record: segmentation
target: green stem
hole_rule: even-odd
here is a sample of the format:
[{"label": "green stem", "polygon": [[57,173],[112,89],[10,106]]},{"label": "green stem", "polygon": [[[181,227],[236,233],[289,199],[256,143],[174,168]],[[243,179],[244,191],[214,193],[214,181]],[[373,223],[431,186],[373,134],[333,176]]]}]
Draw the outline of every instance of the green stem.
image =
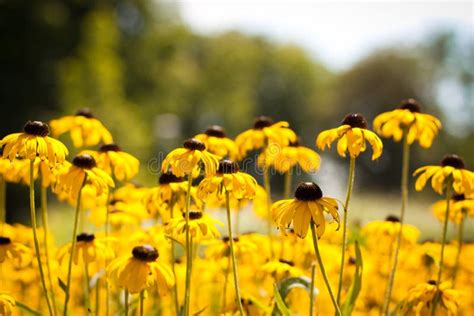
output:
[{"label": "green stem", "polygon": [[51,296],[53,308],[56,315],[56,299],[54,293],[54,289],[52,279],[52,273],[50,264],[50,260],[48,240],[48,234],[49,230],[48,219],[47,196],[47,188],[41,186],[41,211],[43,227],[44,232],[43,237],[44,249],[45,253],[46,265],[48,281],[50,285]]},{"label": "green stem", "polygon": [[139,315],[142,316],[144,315],[144,290],[142,290],[139,295]]},{"label": "green stem", "polygon": [[312,264],[311,269],[311,276],[310,295],[310,308],[309,315],[312,316],[313,316],[314,312],[314,295],[315,277],[316,265],[314,264]]},{"label": "green stem", "polygon": [[192,174],[188,174],[188,182],[186,195],[185,216],[186,227],[185,231],[186,253],[186,273],[185,290],[184,311],[184,315],[187,316],[189,315],[190,303],[191,281],[192,257],[192,244],[190,239],[189,226],[189,213],[191,198]]},{"label": "green stem", "polygon": [[265,191],[267,192],[267,233],[269,240],[270,246],[270,250],[271,258],[275,257],[274,256],[273,244],[272,235],[273,235],[272,230],[272,221],[271,206],[272,202],[271,197],[271,186],[270,181],[269,168],[265,167],[264,166],[263,174]]},{"label": "green stem", "polygon": [[462,250],[464,234],[464,225],[466,213],[466,212],[463,208],[462,212],[462,216],[458,229],[458,245],[455,263],[452,278],[452,287],[455,288],[456,281],[459,268],[460,259]]},{"label": "green stem", "polygon": [[90,302],[90,296],[89,287],[90,281],[89,274],[88,263],[84,262],[84,272],[85,276],[84,285],[84,295],[85,305],[86,315],[88,315],[90,310],[91,305]]},{"label": "green stem", "polygon": [[34,160],[30,160],[30,168],[29,177],[30,181],[29,192],[30,204],[31,220],[33,233],[35,252],[43,290],[47,304],[49,313],[50,315],[54,315],[54,314],[47,287],[41,259],[39,241],[37,234],[37,227],[36,214],[35,203],[34,180]]},{"label": "green stem", "polygon": [[[109,215],[110,197],[112,188],[109,188],[109,191],[107,195],[106,209],[105,226],[105,232],[106,246],[109,247],[109,238],[108,238],[110,233],[109,220],[110,222]],[[105,278],[105,299],[106,303],[105,308],[105,315],[107,316],[109,315],[110,299],[110,291],[109,287],[108,278]],[[107,257],[105,261],[107,267],[109,263],[109,259]]]},{"label": "green stem", "polygon": [[401,245],[402,236],[403,232],[403,227],[406,209],[408,198],[408,185],[410,152],[410,148],[407,139],[407,131],[405,128],[403,135],[402,163],[401,196],[401,205],[399,229],[397,236],[394,256],[393,257],[392,267],[390,271],[389,278],[384,300],[383,310],[383,314],[388,316],[392,293],[398,262],[399,253]]},{"label": "green stem", "polygon": [[435,296],[432,309],[432,316],[434,316],[436,312],[436,308],[439,302],[440,298],[440,293],[439,288],[442,278],[442,274],[444,266],[444,255],[445,247],[447,236],[448,224],[450,209],[450,205],[452,185],[453,182],[452,177],[447,180],[446,191],[446,211],[443,228],[442,239],[439,267],[436,286],[437,288],[436,296]]},{"label": "green stem", "polygon": [[229,193],[226,189],[226,203],[227,219],[229,239],[231,259],[232,259],[232,266],[234,282],[235,291],[236,299],[236,303],[239,309],[240,316],[244,315],[241,301],[241,297],[240,293],[238,276],[236,258],[235,259],[234,243],[232,231],[231,215],[230,204],[230,200]]},{"label": "green stem", "polygon": [[72,240],[71,251],[68,266],[67,281],[66,285],[65,298],[63,316],[67,316],[68,304],[69,304],[71,284],[72,272],[73,259],[75,255],[76,251],[77,235],[79,216],[81,205],[81,197],[82,189],[86,182],[87,178],[87,174],[84,174],[84,179],[78,193],[75,213],[73,230],[72,235]]},{"label": "green stem", "polygon": [[125,289],[124,294],[125,307],[124,312],[125,316],[128,316],[129,312],[129,294],[128,289]]},{"label": "green stem", "polygon": [[319,250],[318,243],[318,239],[316,231],[315,224],[313,220],[312,219],[310,225],[311,227],[312,237],[315,254],[318,262],[319,267],[327,288],[329,294],[337,315],[338,316],[342,316],[341,312],[334,295],[327,275],[324,267],[321,255]]},{"label": "green stem", "polygon": [[339,274],[339,278],[337,294],[337,304],[339,305],[341,297],[343,279],[343,275],[345,264],[345,258],[347,239],[347,232],[348,210],[353,188],[355,176],[355,164],[356,160],[355,156],[350,158],[349,171],[347,185],[347,191],[346,198],[344,206],[343,224],[342,241],[341,254],[341,258]]},{"label": "green stem", "polygon": [[292,168],[291,168],[285,173],[284,192],[284,199],[288,199],[290,198],[292,183]]},{"label": "green stem", "polygon": [[[176,315],[179,315],[179,310],[178,289],[178,282],[175,282],[173,289],[173,297],[175,308]],[[171,240],[171,255],[170,253],[172,271],[175,279],[176,280],[175,256],[175,244],[174,240]],[[174,201],[172,196],[170,204],[170,214],[171,220],[174,216]]]}]

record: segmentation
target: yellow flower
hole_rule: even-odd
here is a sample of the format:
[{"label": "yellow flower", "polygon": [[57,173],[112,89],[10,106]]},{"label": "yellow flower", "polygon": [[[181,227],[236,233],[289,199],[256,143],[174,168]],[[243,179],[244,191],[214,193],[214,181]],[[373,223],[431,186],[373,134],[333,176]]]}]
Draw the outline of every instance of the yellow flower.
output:
[{"label": "yellow flower", "polygon": [[15,262],[20,266],[24,266],[28,265],[31,261],[33,255],[31,250],[23,244],[16,242],[12,242],[10,238],[6,237],[0,236],[0,264],[3,264],[7,259]]},{"label": "yellow flower", "polygon": [[[467,197],[463,194],[456,194],[458,195],[453,195],[450,201],[450,207],[449,220],[454,223],[460,224],[463,219],[467,216],[474,217],[474,199]],[[440,200],[433,204],[432,209],[435,216],[439,221],[444,221],[446,213],[446,200]]]},{"label": "yellow flower", "polygon": [[447,180],[451,178],[453,182],[452,187],[457,194],[464,194],[469,195],[474,193],[474,173],[464,168],[465,168],[463,159],[456,155],[446,155],[441,162],[441,166],[425,166],[417,169],[413,175],[418,177],[415,184],[416,191],[421,191],[425,186],[427,181],[431,178],[431,185],[434,191],[439,194],[443,194],[447,184]]},{"label": "yellow flower", "polygon": [[289,124],[283,121],[275,123],[273,121],[270,117],[260,116],[255,121],[252,129],[245,131],[237,136],[235,142],[239,150],[239,158],[242,159],[250,150],[259,149],[270,144],[275,143],[281,146],[286,146],[291,142],[295,142],[297,138],[296,134],[289,128]]},{"label": "yellow flower", "polygon": [[259,165],[268,167],[273,166],[279,173],[285,173],[297,165],[300,166],[303,171],[308,172],[314,172],[318,170],[320,165],[320,156],[314,151],[306,147],[300,145],[298,141],[292,142],[286,147],[271,145],[263,152],[259,155],[258,162]]},{"label": "yellow flower", "polygon": [[168,154],[163,162],[162,168],[162,172],[167,172],[169,168],[172,173],[178,177],[183,177],[186,175],[193,174],[200,168],[199,164],[201,161],[204,165],[206,175],[215,173],[218,166],[219,158],[213,154],[208,152],[204,143],[196,139],[189,139],[184,142],[183,148],[177,148]]},{"label": "yellow flower", "polygon": [[[406,298],[402,302],[401,311],[403,315],[428,315],[431,311],[433,302],[437,293],[436,281],[431,280],[426,283],[422,283],[417,285],[408,291]],[[449,315],[457,315],[459,295],[460,296],[458,291],[450,288],[449,282],[444,282],[439,285],[439,290],[440,300],[438,306],[441,309]]]},{"label": "yellow flower", "polygon": [[194,138],[204,143],[208,151],[220,157],[228,157],[232,159],[238,159],[238,149],[234,141],[226,136],[224,129],[220,126],[216,125],[211,125],[205,132],[201,134],[196,135]]},{"label": "yellow flower", "polygon": [[146,208],[151,214],[155,214],[158,212],[163,216],[166,211],[170,212],[171,206],[173,209],[184,209],[185,205],[185,196],[187,189],[187,181],[184,181],[185,178],[177,177],[170,172],[166,172],[161,174],[158,181],[159,182],[159,186],[149,189],[147,193],[143,198],[143,202]]},{"label": "yellow flower", "polygon": [[[95,262],[104,263],[108,260],[113,259],[114,255],[114,251],[109,247],[107,246],[105,238],[98,238],[93,234],[82,233],[76,236],[76,245],[75,256],[73,259],[74,264],[77,265],[79,264],[79,258],[82,258],[82,262],[87,264]],[[72,245],[72,243],[68,243],[59,249],[57,256],[59,262],[61,263],[66,256],[66,255],[70,256]]]},{"label": "yellow flower", "polygon": [[174,278],[173,273],[169,267],[157,261],[159,254],[157,249],[149,245],[133,247],[132,256],[126,256],[118,258],[111,262],[107,268],[108,275],[118,286],[126,289],[132,294],[138,293],[154,285],[156,285],[160,295],[167,295],[170,289],[174,284]]},{"label": "yellow flower", "polygon": [[13,297],[3,293],[0,293],[0,315],[7,316],[11,316],[13,312],[13,308],[15,307],[16,303]]},{"label": "yellow flower", "polygon": [[139,172],[139,160],[133,156],[127,153],[122,151],[120,147],[116,144],[111,143],[109,144],[105,144],[100,147],[99,151],[86,150],[81,152],[81,154],[89,154],[96,160],[97,166],[119,181],[127,181],[134,177]]},{"label": "yellow flower", "polygon": [[[380,247],[380,244],[384,244],[389,245],[393,243],[397,237],[400,229],[400,220],[397,216],[390,215],[383,221],[373,221],[367,224],[362,228],[362,232],[367,238],[367,243],[374,246],[375,248]],[[415,227],[411,225],[403,224],[402,233],[402,244],[407,244],[412,245],[416,243],[420,235],[420,231]]]},{"label": "yellow flower", "polygon": [[23,133],[16,133],[5,136],[0,142],[0,147],[3,147],[3,158],[7,158],[11,161],[17,158],[24,158],[30,160],[34,160],[38,157],[39,159],[48,161],[50,166],[54,166],[59,163],[63,162],[68,154],[67,148],[59,141],[48,136],[49,134],[49,128],[45,123],[38,121],[30,121],[25,124]]},{"label": "yellow flower", "polygon": [[[205,252],[206,258],[214,260],[220,259],[224,257],[228,257],[230,253],[230,248],[229,237],[227,236],[222,238],[222,239],[212,243],[210,242],[207,246]],[[243,235],[242,237],[233,237],[234,247],[234,251],[237,258],[247,255],[255,256],[255,254],[258,250],[258,245],[253,241],[246,237],[248,236]]]},{"label": "yellow flower", "polygon": [[272,208],[272,212],[273,218],[278,227],[284,231],[292,222],[296,235],[302,238],[306,236],[311,220],[316,224],[318,237],[322,236],[325,230],[325,224],[324,212],[329,213],[334,220],[339,223],[338,205],[335,199],[328,197],[323,197],[323,194],[319,186],[313,182],[305,182],[299,184],[295,192],[295,199],[289,199],[283,200],[273,203]]},{"label": "yellow flower", "polygon": [[383,146],[382,142],[378,136],[367,128],[367,123],[364,117],[359,114],[349,114],[344,119],[339,127],[323,131],[318,136],[316,142],[317,147],[323,150],[327,147],[330,148],[332,143],[338,139],[337,148],[338,154],[342,157],[346,157],[346,152],[349,152],[350,156],[354,158],[359,156],[360,153],[365,151],[367,146],[366,141],[371,145],[373,151],[372,160],[378,159],[382,155]]},{"label": "yellow flower", "polygon": [[53,190],[57,193],[63,192],[69,195],[72,199],[76,200],[79,192],[84,183],[84,180],[87,175],[86,183],[96,189],[96,195],[97,197],[108,194],[108,187],[114,187],[114,183],[111,177],[105,172],[97,167],[94,158],[86,153],[81,155],[77,155],[70,166],[64,168],[59,172],[56,184]]},{"label": "yellow flower", "polygon": [[441,122],[434,116],[427,114],[421,113],[419,103],[413,99],[409,99],[401,102],[401,105],[395,110],[383,113],[377,116],[374,121],[374,130],[383,137],[392,138],[397,142],[401,141],[405,129],[407,129],[407,140],[408,144],[412,144],[414,141],[418,141],[423,148],[427,148],[431,147],[433,140],[437,135],[441,126]]},{"label": "yellow flower", "polygon": [[239,167],[237,163],[228,159],[224,159],[219,162],[217,174],[208,176],[200,182],[198,189],[198,197],[203,200],[206,200],[208,194],[216,193],[219,195],[224,192],[228,192],[236,199],[250,199],[255,196],[257,183],[253,177],[245,173],[239,172]]},{"label": "yellow flower", "polygon": [[268,262],[261,267],[261,271],[274,276],[278,280],[287,277],[299,277],[305,275],[304,271],[296,267],[295,266],[294,262],[281,259],[279,260],[273,260]]},{"label": "yellow flower", "polygon": [[[199,211],[189,211],[189,233],[194,243],[195,242],[199,242],[205,240],[215,239],[220,237],[220,233],[215,226],[217,224],[223,227],[223,223],[208,216]],[[186,221],[184,215],[181,218],[177,217],[170,220],[167,224],[165,229],[167,234],[179,242],[183,243],[185,239],[186,225]]]},{"label": "yellow flower", "polygon": [[113,142],[112,136],[110,133],[99,120],[94,117],[89,108],[85,108],[78,111],[75,115],[67,116],[51,121],[50,123],[53,135],[57,137],[67,132],[70,132],[70,136],[75,147],[92,146],[96,145],[102,142],[107,144]]}]

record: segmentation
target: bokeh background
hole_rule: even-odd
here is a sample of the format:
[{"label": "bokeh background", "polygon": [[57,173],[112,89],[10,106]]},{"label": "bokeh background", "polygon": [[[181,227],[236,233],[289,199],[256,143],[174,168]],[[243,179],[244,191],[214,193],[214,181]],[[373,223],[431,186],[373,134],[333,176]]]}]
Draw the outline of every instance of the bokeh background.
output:
[{"label": "bokeh background", "polygon": [[[256,115],[270,115],[276,120],[287,120],[300,135],[305,145],[314,148],[314,139],[321,130],[337,126],[347,113],[360,112],[371,122],[377,113],[393,109],[401,99],[416,97],[423,105],[423,110],[441,118],[444,128],[431,149],[425,151],[416,145],[412,147],[412,169],[425,164],[437,164],[445,153],[456,153],[463,156],[469,169],[474,167],[474,65],[473,2],[340,2],[322,3],[295,1],[185,1],[180,2],[149,0],[52,0],[34,1],[0,0],[0,132],[1,136],[20,130],[27,119],[49,120],[87,106],[105,123],[123,149],[139,157],[142,162],[139,181],[147,186],[156,184],[156,159],[211,124],[223,125],[231,137],[250,127]],[[370,161],[370,154],[358,159],[353,209],[355,222],[384,218],[387,213],[399,213],[400,145],[384,139],[384,155],[376,162]],[[311,177],[320,183],[327,194],[343,199],[348,163],[333,152],[324,152],[321,170]],[[428,190],[420,194],[411,189],[408,222],[419,225],[425,239],[439,232],[440,226],[431,214],[430,205],[438,198]],[[26,187],[8,185],[9,221],[25,221],[27,212]],[[60,206],[51,221],[61,223],[64,217]],[[275,198],[281,188],[281,177],[274,176]],[[474,239],[473,224],[468,223],[467,238]]]}]

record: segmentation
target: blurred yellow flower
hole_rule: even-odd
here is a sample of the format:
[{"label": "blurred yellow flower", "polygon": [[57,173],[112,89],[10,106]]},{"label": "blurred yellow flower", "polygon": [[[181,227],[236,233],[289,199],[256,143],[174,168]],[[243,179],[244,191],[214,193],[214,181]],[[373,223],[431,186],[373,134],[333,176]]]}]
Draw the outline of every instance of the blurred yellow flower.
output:
[{"label": "blurred yellow flower", "polygon": [[13,242],[9,237],[0,236],[0,264],[3,264],[7,259],[12,261],[16,264],[22,267],[27,265],[31,262],[33,255],[31,249],[22,244],[17,242]]},{"label": "blurred yellow flower", "polygon": [[278,280],[288,277],[299,277],[305,275],[304,271],[302,269],[295,267],[294,262],[282,259],[277,260],[272,260],[265,264],[261,267],[261,271],[265,272],[265,273],[274,277]]},{"label": "blurred yellow flower", "polygon": [[[408,291],[406,298],[402,301],[400,310],[403,315],[429,315],[432,309],[433,302],[437,295],[437,291],[436,281],[431,280],[426,283],[422,283],[417,285]],[[458,303],[460,295],[458,291],[450,288],[451,286],[449,282],[444,282],[439,285],[439,290],[440,302],[437,306],[444,312],[451,316],[457,315],[458,307]]]},{"label": "blurred yellow flower", "polygon": [[224,128],[217,125],[213,125],[208,127],[204,133],[198,134],[194,138],[204,143],[206,147],[209,152],[218,156],[222,158],[227,157],[231,159],[238,159],[238,149],[234,141],[226,136]]},{"label": "blurred yellow flower", "polygon": [[13,312],[13,310],[16,304],[15,299],[11,296],[4,293],[0,293],[0,315],[7,316],[11,316]]},{"label": "blurred yellow flower", "polygon": [[[223,226],[223,223],[208,216],[199,211],[192,211],[192,209],[189,213],[189,233],[192,238],[192,242],[199,242],[205,240],[215,239],[220,237],[220,234],[215,225]],[[179,217],[172,218],[167,224],[165,229],[166,233],[174,239],[184,244],[185,239],[186,229],[186,221],[184,215],[181,218]]]},{"label": "blurred yellow flower", "polygon": [[[79,264],[79,259],[81,258],[83,263],[87,264],[97,262],[95,263],[103,264],[109,260],[114,258],[114,251],[107,244],[107,239],[103,238],[98,238],[93,234],[82,233],[76,236],[76,245],[75,256],[73,259],[74,264],[77,265]],[[57,255],[58,261],[61,263],[66,256],[70,256],[72,246],[71,242],[59,248]]]},{"label": "blurred yellow flower", "polygon": [[[456,194],[458,195],[453,195],[450,201],[450,205],[449,220],[456,224],[460,224],[463,219],[468,216],[470,217],[474,217],[474,198],[467,197],[463,194]],[[446,200],[441,200],[436,202],[432,205],[432,209],[435,216],[439,221],[444,221],[446,214],[447,205],[446,204]]]},{"label": "blurred yellow flower", "polygon": [[[394,242],[398,235],[400,228],[400,219],[396,216],[390,215],[383,221],[373,221],[367,224],[362,228],[362,232],[367,238],[367,244],[374,247],[380,247],[380,244],[384,244],[388,246],[387,248],[390,248],[390,245]],[[402,245],[412,245],[416,243],[420,235],[420,231],[415,227],[411,225],[403,224],[402,228],[402,232],[401,239]]]}]

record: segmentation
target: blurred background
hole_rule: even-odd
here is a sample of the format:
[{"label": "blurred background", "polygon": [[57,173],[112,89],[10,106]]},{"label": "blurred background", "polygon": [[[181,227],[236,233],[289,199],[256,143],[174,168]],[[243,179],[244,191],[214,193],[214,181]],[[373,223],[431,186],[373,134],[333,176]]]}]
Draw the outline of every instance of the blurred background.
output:
[{"label": "blurred background", "polygon": [[[270,115],[276,120],[286,120],[300,134],[305,145],[314,149],[314,139],[321,130],[337,126],[347,113],[360,112],[371,122],[378,113],[393,109],[403,99],[414,97],[423,104],[423,110],[441,118],[444,128],[431,149],[425,150],[416,145],[412,147],[412,169],[427,164],[437,164],[445,153],[456,153],[463,156],[469,169],[474,167],[474,65],[473,2],[336,2],[316,4],[308,1],[211,1],[105,0],[50,0],[34,1],[0,0],[0,72],[1,136],[20,130],[28,119],[46,120],[73,113],[83,107],[89,107],[110,130],[123,149],[139,157],[142,163],[139,181],[147,185],[156,184],[156,173],[152,166],[155,159],[212,124],[223,125],[231,137],[250,127],[256,115]],[[384,139],[384,155],[375,163],[368,154],[358,160],[353,209],[360,221],[383,219],[387,213],[399,213],[400,144]],[[323,163],[320,171],[314,176],[327,194],[344,199],[348,162],[330,151],[322,153]],[[412,189],[408,221],[421,226],[426,237],[441,229],[429,210],[436,197],[430,190],[415,194]],[[26,188],[9,185],[8,192],[9,221],[19,221],[27,211]],[[273,180],[277,198],[282,179],[276,175]]]}]

